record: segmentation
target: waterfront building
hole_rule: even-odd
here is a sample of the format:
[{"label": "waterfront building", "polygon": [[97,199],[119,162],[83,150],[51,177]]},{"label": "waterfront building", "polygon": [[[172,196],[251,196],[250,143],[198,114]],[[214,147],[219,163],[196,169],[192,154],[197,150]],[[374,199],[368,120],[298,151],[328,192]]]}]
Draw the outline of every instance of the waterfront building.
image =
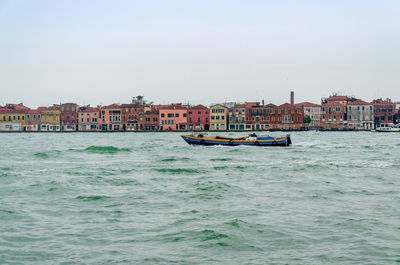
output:
[{"label": "waterfront building", "polygon": [[54,104],[53,106],[46,108],[41,111],[41,123],[39,129],[41,131],[60,131],[60,105],[58,105]]},{"label": "waterfront building", "polygon": [[264,106],[264,118],[267,124],[269,129],[272,129],[277,127],[277,124],[279,124],[278,119],[278,115],[277,106],[271,103],[270,103]]},{"label": "waterfront building", "polygon": [[141,130],[148,131],[158,131],[159,129],[159,111],[157,110],[148,110],[144,112],[143,117],[143,121],[140,122],[140,126]]},{"label": "waterfront building", "polygon": [[349,128],[353,128],[359,130],[369,130],[373,128],[374,120],[374,116],[373,105],[372,103],[368,103],[360,99],[358,99],[347,103],[347,125]]},{"label": "waterfront building", "polygon": [[228,118],[229,108],[221,104],[217,104],[210,107],[210,130],[214,131],[223,130],[227,130],[229,125]]},{"label": "waterfront building", "polygon": [[343,128],[347,126],[347,107],[348,103],[357,100],[353,97],[343,96],[335,94],[327,98],[321,100],[322,109],[321,126],[329,128]]},{"label": "waterfront building", "polygon": [[0,110],[0,131],[23,131],[25,127],[26,111],[27,110],[20,110],[4,108]]},{"label": "waterfront building", "polygon": [[294,104],[285,103],[281,105],[280,105],[275,109],[277,112],[278,124],[279,124],[278,128],[283,129],[298,129],[303,126],[304,115],[303,108]]},{"label": "waterfront building", "polygon": [[246,114],[250,111],[247,109],[251,107],[250,102],[247,102],[242,104],[237,104],[232,107],[229,113],[229,129],[232,130],[245,130],[246,124]]},{"label": "waterfront building", "polygon": [[122,123],[122,109],[120,105],[118,104],[112,104],[110,105],[101,107],[100,110],[100,130],[103,131],[122,131],[123,128]]},{"label": "waterfront building", "polygon": [[203,105],[197,105],[188,108],[187,120],[188,124],[188,130],[209,130],[210,124],[210,112],[208,108]]},{"label": "waterfront building", "polygon": [[141,130],[143,129],[141,125],[143,122],[144,109],[144,105],[142,103],[136,102],[135,103],[127,104],[123,104],[121,105],[122,113],[122,126],[123,126],[122,130],[127,131],[136,131]]},{"label": "waterfront building", "polygon": [[26,111],[26,122],[24,131],[40,131],[41,119],[42,111],[47,108],[45,107],[38,107],[40,108],[30,110],[32,109]]},{"label": "waterfront building", "polygon": [[167,131],[172,131],[187,130],[187,108],[182,105],[181,103],[176,103],[178,104],[174,104],[158,106],[155,108],[159,110],[159,120],[160,130]]},{"label": "waterfront building", "polygon": [[75,103],[65,103],[60,105],[60,130],[63,131],[77,131],[78,129],[78,116],[79,106]]},{"label": "waterfront building", "polygon": [[246,112],[246,130],[260,130],[269,129],[269,123],[267,119],[266,109],[263,103],[261,106],[259,102],[253,102],[248,104],[247,103]]},{"label": "waterfront building", "polygon": [[100,121],[100,108],[98,107],[90,107],[90,105],[86,106],[84,106],[79,108],[78,113],[78,130],[81,131],[94,131],[101,130],[101,126],[99,125]]},{"label": "waterfront building", "polygon": [[374,122],[375,126],[381,123],[393,123],[394,121],[393,117],[395,113],[395,104],[390,100],[392,99],[387,98],[386,100],[380,99],[376,99],[372,101],[374,112]]},{"label": "waterfront building", "polygon": [[321,122],[322,110],[321,105],[316,104],[308,102],[304,102],[295,104],[297,106],[302,108],[304,115],[304,121],[306,121],[309,117],[310,122],[309,122],[308,126],[312,128],[317,128],[321,126]]}]

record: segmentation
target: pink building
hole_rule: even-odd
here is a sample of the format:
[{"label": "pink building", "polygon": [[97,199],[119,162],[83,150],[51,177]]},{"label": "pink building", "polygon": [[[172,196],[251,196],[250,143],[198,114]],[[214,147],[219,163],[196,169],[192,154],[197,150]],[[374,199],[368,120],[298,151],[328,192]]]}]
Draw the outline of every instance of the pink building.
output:
[{"label": "pink building", "polygon": [[185,108],[180,102],[179,104],[175,104],[160,106],[156,107],[159,109],[159,119],[160,129],[166,131],[170,131],[187,130],[187,108]]},{"label": "pink building", "polygon": [[99,124],[100,122],[100,111],[99,107],[96,108],[88,106],[84,106],[84,107],[79,108],[78,115],[78,120],[79,128],[78,126],[79,131],[96,131],[97,129],[101,129]]},{"label": "pink building", "polygon": [[188,130],[209,130],[210,124],[210,113],[208,108],[203,105],[196,105],[198,106],[189,107],[187,116]]}]

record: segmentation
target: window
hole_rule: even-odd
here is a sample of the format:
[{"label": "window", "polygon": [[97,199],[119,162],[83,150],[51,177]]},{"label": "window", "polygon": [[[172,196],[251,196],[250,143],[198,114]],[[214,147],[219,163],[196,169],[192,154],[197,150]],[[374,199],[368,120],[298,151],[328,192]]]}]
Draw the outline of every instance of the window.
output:
[{"label": "window", "polygon": [[177,113],[176,112],[175,117],[179,117],[179,113]]},{"label": "window", "polygon": [[185,113],[183,113],[183,117],[187,117],[187,114]]},{"label": "window", "polygon": [[163,113],[161,113],[161,117],[164,118],[165,116],[165,114]]}]

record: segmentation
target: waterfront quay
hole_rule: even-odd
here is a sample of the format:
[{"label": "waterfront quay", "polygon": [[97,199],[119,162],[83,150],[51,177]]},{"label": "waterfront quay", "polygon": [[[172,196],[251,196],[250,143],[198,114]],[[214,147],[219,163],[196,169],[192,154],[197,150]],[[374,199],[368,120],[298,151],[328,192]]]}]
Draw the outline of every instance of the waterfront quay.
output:
[{"label": "waterfront quay", "polygon": [[395,124],[400,122],[400,102],[394,102],[390,98],[382,99],[375,99],[371,102],[349,96],[334,94],[321,100],[320,104],[308,102],[295,103],[294,92],[290,92],[290,102],[278,105],[262,102],[229,102],[214,104],[210,106],[175,103],[160,105],[149,103],[140,96],[134,97],[130,103],[124,104],[114,104],[103,106],[80,106],[74,103],[55,104],[47,107],[43,106],[32,109],[22,104],[8,104],[0,107],[0,132],[118,132],[135,131],[139,132],[150,131],[268,131],[281,130],[285,131],[308,130],[371,130],[382,124]]}]

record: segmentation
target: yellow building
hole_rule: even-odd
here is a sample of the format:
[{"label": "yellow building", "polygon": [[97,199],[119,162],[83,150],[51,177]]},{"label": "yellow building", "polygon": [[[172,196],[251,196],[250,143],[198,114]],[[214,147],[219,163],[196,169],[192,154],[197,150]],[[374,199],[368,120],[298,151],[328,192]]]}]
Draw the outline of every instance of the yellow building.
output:
[{"label": "yellow building", "polygon": [[54,105],[51,107],[49,107],[41,111],[41,120],[40,131],[60,131],[60,106],[58,105]]},{"label": "yellow building", "polygon": [[23,131],[25,127],[26,121],[26,114],[24,110],[6,109],[1,109],[0,112],[0,131]]},{"label": "yellow building", "polygon": [[227,130],[228,128],[228,115],[229,109],[221,104],[217,104],[210,107],[210,130],[214,131],[219,130]]}]

